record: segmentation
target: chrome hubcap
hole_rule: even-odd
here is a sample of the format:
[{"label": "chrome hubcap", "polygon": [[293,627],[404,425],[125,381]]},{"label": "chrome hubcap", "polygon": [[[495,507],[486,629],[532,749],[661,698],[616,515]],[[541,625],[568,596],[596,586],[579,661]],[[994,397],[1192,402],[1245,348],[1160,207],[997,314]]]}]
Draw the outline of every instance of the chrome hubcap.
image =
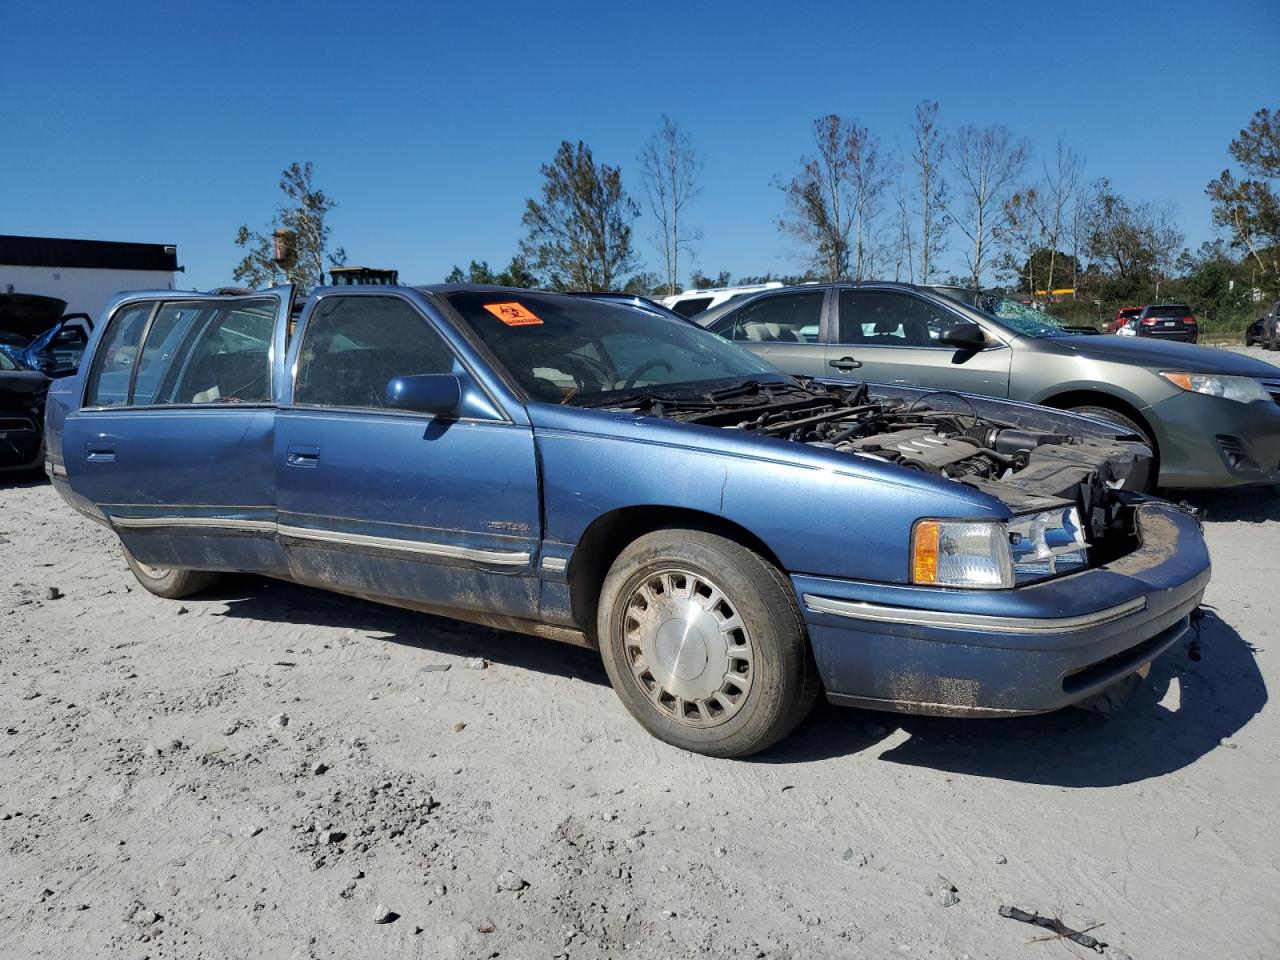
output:
[{"label": "chrome hubcap", "polygon": [[690,726],[707,727],[723,723],[737,713],[747,698],[754,676],[752,647],[744,623],[721,589],[707,579],[684,569],[668,569],[653,574],[634,587],[625,603],[622,624],[627,662],[634,678],[651,702],[671,719]]}]

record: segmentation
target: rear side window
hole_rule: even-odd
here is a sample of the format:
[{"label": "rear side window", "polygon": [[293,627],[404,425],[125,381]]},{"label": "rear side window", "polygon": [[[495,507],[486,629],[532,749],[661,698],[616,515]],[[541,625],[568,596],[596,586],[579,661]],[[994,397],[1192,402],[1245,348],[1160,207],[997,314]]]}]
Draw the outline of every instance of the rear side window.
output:
[{"label": "rear side window", "polygon": [[735,314],[733,329],[733,340],[751,342],[817,343],[819,339],[820,320],[825,294],[821,289],[796,293],[779,294],[757,298],[743,305]]},{"label": "rear side window", "polygon": [[166,303],[157,315],[146,340],[133,399],[135,405],[154,404],[262,403],[271,401],[270,358],[277,303],[273,298],[227,302]]},{"label": "rear side window", "polygon": [[[270,402],[270,354],[277,302],[271,298],[242,301],[178,301],[132,307],[112,320],[94,362],[88,393],[90,404],[137,406],[250,402]],[[145,334],[146,340],[139,351],[138,341]],[[154,309],[155,317],[146,323]]]},{"label": "rear side window", "polygon": [[315,308],[303,331],[293,400],[296,404],[375,409],[384,408],[387,382],[401,376],[454,373],[454,355],[444,340],[412,305],[394,296],[325,296]]},{"label": "rear side window", "polygon": [[124,307],[112,316],[94,357],[86,388],[86,404],[90,406],[117,406],[126,404],[134,364],[137,359],[139,345],[148,319],[156,304],[148,302]]}]

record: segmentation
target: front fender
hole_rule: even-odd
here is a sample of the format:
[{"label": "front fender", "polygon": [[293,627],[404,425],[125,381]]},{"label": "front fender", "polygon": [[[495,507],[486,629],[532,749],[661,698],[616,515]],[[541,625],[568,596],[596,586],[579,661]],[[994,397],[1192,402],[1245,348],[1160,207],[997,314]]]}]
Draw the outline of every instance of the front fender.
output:
[{"label": "front fender", "polygon": [[989,495],[906,469],[785,441],[607,411],[575,410],[529,405],[542,472],[547,548],[551,554],[568,557],[592,521],[622,508],[677,508],[719,517],[753,533],[789,572],[907,583],[911,528],[916,519],[927,516],[1006,518],[1010,509]]}]

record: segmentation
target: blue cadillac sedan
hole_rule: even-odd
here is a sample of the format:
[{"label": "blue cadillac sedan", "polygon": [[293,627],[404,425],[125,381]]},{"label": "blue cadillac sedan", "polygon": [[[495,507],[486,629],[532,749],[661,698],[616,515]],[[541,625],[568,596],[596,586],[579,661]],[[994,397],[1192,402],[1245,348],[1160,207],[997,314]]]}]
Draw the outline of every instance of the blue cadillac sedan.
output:
[{"label": "blue cadillac sedan", "polygon": [[47,472],[70,505],[118,534],[127,562],[146,590],[173,599],[208,588],[222,571],[250,572],[598,649],[621,702],[654,736],[689,750],[723,757],[748,755],[780,740],[802,720],[820,692],[834,702],[889,710],[962,716],[1003,716],[1049,711],[1096,695],[1144,667],[1185,635],[1209,577],[1209,560],[1196,520],[1168,503],[1142,496],[1151,452],[1107,423],[1006,401],[872,384],[828,383],[783,375],[753,354],[683,320],[623,303],[498,287],[319,288],[295,318],[290,287],[233,297],[161,291],[120,295],[96,326],[78,375],[54,383],[47,410]]}]

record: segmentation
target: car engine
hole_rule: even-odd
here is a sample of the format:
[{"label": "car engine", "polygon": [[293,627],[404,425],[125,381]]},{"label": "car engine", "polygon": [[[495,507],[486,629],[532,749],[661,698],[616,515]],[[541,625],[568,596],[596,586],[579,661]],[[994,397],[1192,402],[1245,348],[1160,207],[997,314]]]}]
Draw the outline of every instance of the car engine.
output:
[{"label": "car engine", "polygon": [[1033,417],[1021,416],[1018,423],[979,414],[970,400],[956,393],[906,390],[897,398],[890,395],[894,388],[883,385],[875,395],[866,383],[843,388],[803,380],[779,384],[746,383],[726,390],[695,395],[647,395],[617,404],[618,408],[693,424],[740,430],[886,462],[977,487],[1019,510],[1044,508],[1047,500],[1072,502],[1100,528],[1111,523],[1113,499],[1107,491],[1144,482],[1151,455],[1144,445],[1102,435],[1083,435],[1036,427]]}]

